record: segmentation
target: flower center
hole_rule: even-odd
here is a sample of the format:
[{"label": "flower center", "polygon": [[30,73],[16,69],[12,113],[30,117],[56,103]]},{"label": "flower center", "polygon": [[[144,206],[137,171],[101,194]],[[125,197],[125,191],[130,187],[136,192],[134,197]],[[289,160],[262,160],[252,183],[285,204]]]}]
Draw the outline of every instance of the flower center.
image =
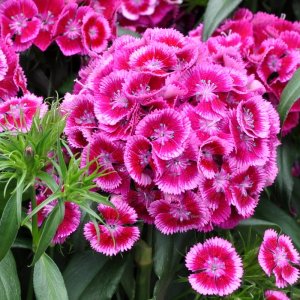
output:
[{"label": "flower center", "polygon": [[287,253],[286,253],[285,249],[279,246],[277,246],[273,254],[275,263],[279,266],[282,266],[288,263]]},{"label": "flower center", "polygon": [[217,277],[217,278],[225,274],[225,263],[218,258],[216,257],[212,257],[214,258],[209,258],[205,264],[206,271],[209,276],[213,277]]},{"label": "flower center", "polygon": [[111,107],[113,111],[116,108],[127,108],[128,106],[128,101],[121,92],[122,91],[118,90],[116,92],[115,91],[111,100]]},{"label": "flower center", "polygon": [[72,19],[67,22],[65,30],[65,34],[69,39],[74,40],[80,36],[80,27],[79,23],[75,20]]},{"label": "flower center", "polygon": [[12,21],[9,25],[10,28],[15,34],[20,35],[21,35],[22,29],[26,27],[27,25],[27,19],[23,13],[21,13],[17,15],[11,17]]},{"label": "flower center", "polygon": [[159,124],[159,128],[154,129],[153,135],[149,138],[152,140],[155,140],[159,142],[159,143],[163,145],[168,141],[174,138],[174,131],[172,130],[168,130],[168,129],[166,125],[167,124],[161,123]]},{"label": "flower center", "polygon": [[243,196],[247,196],[248,194],[248,189],[249,189],[253,186],[253,182],[251,181],[249,176],[247,175],[242,183],[239,184],[239,187],[241,192]]},{"label": "flower center", "polygon": [[146,167],[149,163],[150,161],[151,155],[150,151],[146,151],[142,152],[142,150],[139,155],[140,163],[142,167]]},{"label": "flower center", "polygon": [[191,212],[187,211],[185,207],[182,205],[178,203],[176,203],[170,210],[170,214],[175,218],[179,220],[181,222],[186,221],[184,220],[189,220],[191,216]]},{"label": "flower center", "polygon": [[45,31],[49,31],[51,30],[51,26],[55,23],[54,16],[50,11],[47,11],[47,14],[44,14],[40,15],[41,21],[42,21],[41,24],[41,30]]},{"label": "flower center", "polygon": [[169,170],[171,174],[176,176],[180,176],[182,172],[182,170],[185,170],[190,164],[189,160],[184,158],[177,157],[177,158],[172,159],[167,162],[166,166],[168,170]]},{"label": "flower center", "polygon": [[145,63],[145,67],[150,70],[159,70],[163,67],[161,61],[157,59],[153,58],[150,60],[149,60]]},{"label": "flower center", "polygon": [[201,83],[197,84],[196,85],[197,89],[196,94],[196,99],[199,100],[203,99],[207,102],[211,101],[215,96],[214,92],[217,87],[211,80],[201,80]]},{"label": "flower center", "polygon": [[93,26],[89,29],[88,33],[89,31],[89,35],[91,39],[96,39],[98,35],[98,30],[96,26]]},{"label": "flower center", "polygon": [[79,125],[82,125],[95,124],[96,122],[95,118],[92,112],[88,112],[87,110],[84,110],[83,115],[78,118],[75,118],[75,122]]},{"label": "flower center", "polygon": [[270,70],[271,71],[273,72],[277,72],[281,67],[282,63],[280,59],[275,55],[273,54],[274,55],[270,55],[268,59],[267,64]]},{"label": "flower center", "polygon": [[240,138],[247,150],[248,151],[252,151],[255,146],[256,148],[256,144],[255,141],[253,137],[249,137],[248,135],[243,132],[240,132]]},{"label": "flower center", "polygon": [[254,128],[254,119],[253,114],[250,110],[250,109],[243,107],[243,118],[245,122],[250,128]]}]

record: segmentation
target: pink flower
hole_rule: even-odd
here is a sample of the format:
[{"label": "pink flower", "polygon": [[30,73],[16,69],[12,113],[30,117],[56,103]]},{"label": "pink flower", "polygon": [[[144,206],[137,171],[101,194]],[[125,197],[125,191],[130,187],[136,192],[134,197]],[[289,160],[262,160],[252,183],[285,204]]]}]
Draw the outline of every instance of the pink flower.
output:
[{"label": "pink flower", "polygon": [[130,175],[139,185],[144,186],[150,185],[154,177],[154,173],[152,169],[153,165],[153,161],[151,151],[151,143],[143,136],[136,135],[128,139],[125,149],[124,154],[124,162],[127,169]]},{"label": "pink flower", "polygon": [[174,158],[178,156],[183,153],[188,136],[190,132],[190,124],[189,120],[173,109],[165,109],[155,112],[153,112],[145,117],[141,122],[137,125],[136,134],[141,135],[146,137],[150,140],[152,144],[153,150],[158,157],[162,159],[169,159]]},{"label": "pink flower", "polygon": [[198,186],[200,177],[197,167],[197,149],[190,143],[188,143],[183,153],[176,157],[168,160],[164,160],[154,156],[154,163],[156,167],[156,177],[154,180],[160,190],[166,193],[173,194],[179,194],[185,191],[194,189]]},{"label": "pink flower", "polygon": [[265,299],[268,300],[290,300],[289,296],[288,298],[287,296],[284,292],[278,291],[267,290],[266,292],[265,290]]},{"label": "pink flower", "polygon": [[124,16],[125,17],[130,20],[136,20],[138,19],[140,15],[149,15],[153,14],[155,7],[156,4],[156,0],[142,0],[138,2],[136,2],[129,0],[122,0],[121,9],[121,11]]},{"label": "pink flower", "polygon": [[0,122],[2,130],[13,130],[28,131],[30,128],[34,117],[37,112],[41,118],[45,114],[47,110],[47,106],[43,103],[43,99],[32,94],[27,94],[20,98],[12,98],[5,102],[0,104]]},{"label": "pink flower", "polygon": [[17,51],[23,51],[27,49],[31,46],[38,34],[40,29],[41,24],[40,20],[36,17],[38,13],[37,7],[32,0],[22,0],[16,1],[12,0],[8,0],[1,5],[1,36],[5,37],[9,36],[13,41],[14,46]]},{"label": "pink flower", "polygon": [[124,202],[113,197],[111,201],[114,207],[111,207],[99,204],[98,208],[99,212],[102,216],[105,223],[104,225],[98,225],[99,231],[99,236],[98,238],[94,222],[85,223],[84,230],[84,236],[89,241],[92,248],[96,251],[104,254],[110,256],[116,255],[121,252],[131,249],[135,242],[139,239],[140,235],[138,227],[133,225],[137,220],[137,215],[134,209]]},{"label": "pink flower", "polygon": [[104,50],[107,46],[108,40],[111,35],[111,30],[108,21],[102,16],[94,12],[90,12],[85,15],[83,19],[82,32],[83,41],[83,45],[88,53],[91,52],[99,53]]},{"label": "pink flower", "polygon": [[83,19],[86,13],[88,13],[92,8],[85,6],[78,7],[76,3],[71,3],[73,4],[66,5],[60,15],[53,29],[53,35],[55,38],[56,42],[64,55],[68,56],[81,53],[83,52],[82,36],[82,32],[81,30]]},{"label": "pink flower", "polygon": [[154,224],[162,233],[167,234],[172,234],[178,232],[185,232],[192,229],[198,229],[204,226],[208,223],[208,212],[205,206],[201,204],[201,201],[196,194],[190,191],[188,191],[182,194],[173,196],[174,195],[165,195],[165,199],[163,199],[152,202],[148,210],[150,214],[154,219]]},{"label": "pink flower", "polygon": [[125,80],[129,74],[125,71],[115,71],[104,77],[103,76],[99,82],[96,78],[94,83],[95,87],[95,113],[100,123],[110,125],[114,125],[118,122],[124,117],[128,115],[134,104],[134,101],[130,99],[124,94],[123,87]]},{"label": "pink flower", "polygon": [[99,176],[96,180],[97,185],[101,188],[105,190],[111,190],[116,188],[120,186],[122,182],[122,178],[116,169],[118,166],[123,165],[123,149],[122,145],[117,143],[113,143],[111,140],[101,133],[96,133],[93,137],[88,145],[84,149],[82,155],[82,166],[86,166],[88,164],[92,161],[95,160],[89,167],[90,172],[92,172],[99,168],[98,173],[106,176]]},{"label": "pink flower", "polygon": [[275,276],[276,282],[276,287],[283,288],[290,284],[291,285],[297,281],[299,277],[299,270],[293,265],[299,265],[300,257],[298,251],[295,249],[289,236],[285,235],[278,235],[275,230],[271,229],[265,230],[264,238],[259,250],[258,259],[260,265],[264,271],[269,276],[271,276],[272,272]]},{"label": "pink flower", "polygon": [[171,51],[170,51],[169,47],[159,44],[152,44],[140,48],[131,54],[129,61],[129,65],[132,70],[137,71],[148,74],[159,76],[165,76],[174,70],[177,62],[175,54]]},{"label": "pink flower", "polygon": [[64,0],[33,0],[38,8],[38,13],[37,17],[41,22],[40,30],[38,36],[34,39],[34,44],[43,51],[45,51],[51,43],[53,39],[52,32],[55,23],[64,6]]},{"label": "pink flower", "polygon": [[233,247],[229,242],[221,238],[216,237],[206,240],[203,244],[199,243],[192,247],[186,256],[186,265],[189,270],[196,273],[191,274],[188,279],[194,290],[203,295],[212,295],[225,296],[231,294],[240,286],[243,273],[242,260]]}]

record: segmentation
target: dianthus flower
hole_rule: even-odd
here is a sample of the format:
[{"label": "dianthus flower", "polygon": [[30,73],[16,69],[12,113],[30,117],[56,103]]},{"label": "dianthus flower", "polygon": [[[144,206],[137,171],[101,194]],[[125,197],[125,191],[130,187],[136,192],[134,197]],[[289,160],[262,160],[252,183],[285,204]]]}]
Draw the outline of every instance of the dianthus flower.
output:
[{"label": "dianthus flower", "polygon": [[206,240],[203,244],[199,243],[193,246],[187,254],[186,257],[186,265],[189,270],[193,272],[188,278],[192,288],[202,295],[212,295],[225,296],[230,294],[239,288],[243,274],[242,261],[233,246],[227,241],[221,238],[216,237]]},{"label": "dianthus flower", "polygon": [[297,281],[299,277],[299,269],[294,266],[299,265],[300,257],[298,251],[295,249],[289,236],[283,235],[278,235],[275,230],[271,229],[265,230],[264,238],[259,250],[258,259],[260,265],[264,271],[268,276],[275,275],[276,287],[283,288],[290,284],[291,285]]},{"label": "dianthus flower", "polygon": [[96,251],[110,256],[118,254],[119,252],[123,252],[132,248],[133,244],[139,239],[140,233],[138,227],[133,225],[137,220],[137,215],[134,209],[117,197],[113,197],[111,201],[114,207],[110,207],[105,205],[100,204],[98,207],[99,212],[102,216],[105,224],[98,225],[98,234],[94,224],[92,221],[84,225],[84,234],[86,238],[90,243],[92,248]]},{"label": "dianthus flower", "polygon": [[284,292],[278,291],[267,290],[266,292],[265,290],[265,299],[268,300],[290,300],[290,299]]}]

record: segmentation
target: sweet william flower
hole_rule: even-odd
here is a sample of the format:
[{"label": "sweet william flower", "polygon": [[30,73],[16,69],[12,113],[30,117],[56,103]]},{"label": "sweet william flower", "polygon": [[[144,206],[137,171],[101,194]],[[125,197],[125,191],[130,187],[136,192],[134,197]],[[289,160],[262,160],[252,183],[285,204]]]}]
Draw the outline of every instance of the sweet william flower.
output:
[{"label": "sweet william flower", "polygon": [[111,200],[114,207],[110,207],[105,205],[98,205],[98,211],[102,216],[105,223],[104,225],[99,225],[99,238],[97,237],[97,233],[94,222],[85,223],[84,230],[84,236],[90,243],[92,248],[96,251],[104,254],[110,256],[116,255],[121,252],[129,250],[140,237],[140,232],[137,226],[132,226],[137,220],[137,215],[134,209],[114,195]]},{"label": "sweet william flower", "polygon": [[216,237],[206,240],[203,244],[199,243],[193,246],[187,254],[186,257],[186,265],[189,270],[193,272],[188,278],[192,288],[202,295],[212,295],[225,296],[230,294],[239,288],[243,274],[242,261],[233,246],[227,241],[221,238]]},{"label": "sweet william flower", "polygon": [[265,299],[268,300],[290,300],[290,299],[284,292],[278,291],[269,290],[265,291]]},{"label": "sweet william flower", "polygon": [[259,249],[258,260],[260,265],[264,271],[268,276],[275,275],[275,283],[278,288],[283,288],[289,285],[293,284],[298,280],[299,276],[299,269],[295,266],[299,266],[300,258],[298,251],[295,249],[289,236],[285,235],[278,235],[275,230],[271,229],[265,230],[263,241]]},{"label": "sweet william flower", "polygon": [[0,18],[1,30],[1,36],[6,38],[8,36],[13,42],[14,48],[18,51],[23,51],[29,48],[33,43],[35,39],[39,33],[41,22],[37,17],[38,11],[36,4],[31,0],[19,0],[21,1],[8,0],[1,4],[0,10],[1,10]]}]

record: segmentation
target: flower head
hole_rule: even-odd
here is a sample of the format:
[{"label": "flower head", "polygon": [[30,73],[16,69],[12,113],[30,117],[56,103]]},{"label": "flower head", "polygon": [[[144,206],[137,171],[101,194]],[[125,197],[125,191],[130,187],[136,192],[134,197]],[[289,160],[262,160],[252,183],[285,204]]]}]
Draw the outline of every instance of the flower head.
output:
[{"label": "flower head", "polygon": [[206,240],[203,244],[199,243],[192,247],[186,256],[186,265],[188,269],[194,273],[190,275],[188,279],[194,290],[203,295],[212,295],[225,296],[231,294],[240,286],[243,273],[242,260],[233,247],[229,242],[221,238],[216,237]]}]

